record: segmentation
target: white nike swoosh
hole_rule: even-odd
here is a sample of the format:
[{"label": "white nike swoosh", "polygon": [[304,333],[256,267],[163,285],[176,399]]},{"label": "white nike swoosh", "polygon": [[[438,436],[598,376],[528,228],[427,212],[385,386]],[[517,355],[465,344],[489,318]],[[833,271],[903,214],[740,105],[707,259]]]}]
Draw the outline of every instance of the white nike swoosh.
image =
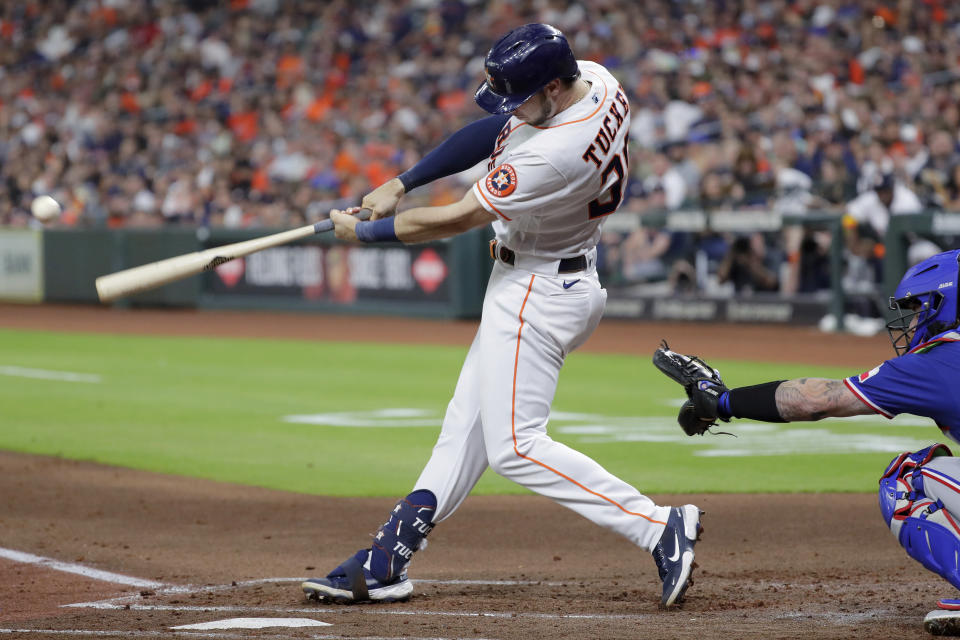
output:
[{"label": "white nike swoosh", "polygon": [[668,558],[668,561],[672,562],[676,562],[680,557],[680,552],[678,538],[675,531],[675,549],[674,553],[672,557]]}]

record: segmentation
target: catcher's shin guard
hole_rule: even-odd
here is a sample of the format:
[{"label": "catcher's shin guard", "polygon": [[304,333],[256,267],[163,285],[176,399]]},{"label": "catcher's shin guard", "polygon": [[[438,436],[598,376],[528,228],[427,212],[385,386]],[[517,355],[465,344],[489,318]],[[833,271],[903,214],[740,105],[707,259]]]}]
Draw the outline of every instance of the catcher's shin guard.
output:
[{"label": "catcher's shin guard", "polygon": [[371,550],[369,568],[372,575],[380,581],[388,582],[404,572],[414,552],[426,545],[427,536],[433,527],[432,523],[437,504],[436,496],[428,490],[417,490],[399,501],[394,508],[387,522],[383,524],[375,535]]},{"label": "catcher's shin guard", "polygon": [[960,589],[960,530],[955,520],[943,509],[941,504],[928,499],[924,499],[915,504],[913,515],[904,519],[898,538],[908,555],[921,563],[924,567],[945,579],[956,588]]},{"label": "catcher's shin guard", "polygon": [[905,452],[895,457],[887,467],[880,480],[879,505],[885,521],[909,556],[921,563],[924,567],[942,577],[960,590],[960,524],[944,507],[943,502],[927,495],[924,489],[924,465],[941,456],[949,456],[951,452],[946,445],[936,444],[915,452]]},{"label": "catcher's shin guard", "polygon": [[935,444],[915,452],[905,452],[900,454],[889,463],[879,482],[879,504],[884,521],[898,540],[902,523],[912,512],[916,501],[926,497],[923,490],[921,467],[937,456],[951,456],[950,448],[943,444]]}]

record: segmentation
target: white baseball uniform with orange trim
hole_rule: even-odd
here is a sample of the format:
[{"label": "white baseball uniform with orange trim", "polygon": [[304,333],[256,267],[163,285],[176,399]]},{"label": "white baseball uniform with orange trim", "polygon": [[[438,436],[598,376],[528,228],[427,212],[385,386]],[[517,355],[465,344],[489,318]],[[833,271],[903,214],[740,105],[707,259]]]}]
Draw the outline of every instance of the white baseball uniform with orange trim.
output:
[{"label": "white baseball uniform with orange trim", "polygon": [[[514,252],[513,265],[498,260],[489,279],[479,330],[466,359],[434,451],[413,490],[430,489],[439,500],[434,522],[447,518],[460,505],[488,466],[498,473],[577,512],[595,522],[620,533],[647,550],[652,550],[661,536],[670,509],[659,506],[588,457],[550,438],[546,430],[560,370],[566,356],[588,338],[600,321],[606,298],[594,266],[602,219],[620,206],[627,169],[627,147],[630,113],[626,95],[613,76],[599,64],[580,61],[581,77],[592,85],[584,98],[540,126],[532,126],[512,117],[504,127],[490,161],[490,172],[473,187],[476,197],[498,219],[494,224],[499,244]],[[581,270],[560,272],[561,259],[584,257]]]}]

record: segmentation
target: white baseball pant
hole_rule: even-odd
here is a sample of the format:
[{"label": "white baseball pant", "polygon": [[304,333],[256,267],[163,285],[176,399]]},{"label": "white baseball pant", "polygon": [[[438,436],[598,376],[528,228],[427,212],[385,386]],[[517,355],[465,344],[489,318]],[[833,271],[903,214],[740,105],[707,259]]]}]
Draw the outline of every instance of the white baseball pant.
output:
[{"label": "white baseball pant", "polygon": [[939,456],[931,460],[922,466],[921,471],[923,475],[923,491],[928,498],[941,501],[946,509],[955,519],[960,516],[960,458],[951,456]]},{"label": "white baseball pant", "polygon": [[499,474],[578,513],[596,523],[621,534],[649,552],[659,541],[669,512],[583,454],[551,439],[546,430],[560,370],[567,355],[587,340],[601,319],[606,297],[595,270],[593,252],[587,271],[557,274],[557,261],[518,260],[523,269],[497,262],[489,279],[479,330],[469,350],[432,455],[413,490],[432,490],[438,501],[434,523],[447,518],[458,508],[488,466]]}]

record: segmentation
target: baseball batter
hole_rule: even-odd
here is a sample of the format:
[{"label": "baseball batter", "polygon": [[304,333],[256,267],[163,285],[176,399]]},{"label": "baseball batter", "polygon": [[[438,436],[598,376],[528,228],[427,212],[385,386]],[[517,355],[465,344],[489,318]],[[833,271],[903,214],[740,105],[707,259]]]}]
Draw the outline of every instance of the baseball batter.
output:
[{"label": "baseball batter", "polygon": [[[679,422],[688,434],[702,433],[719,420],[746,418],[770,422],[802,421],[876,413],[891,418],[903,412],[932,418],[945,435],[960,443],[960,395],[956,392],[960,375],[960,294],[960,249],[934,255],[907,270],[890,301],[890,309],[898,314],[887,326],[897,356],[859,375],[840,380],[803,378],[728,389],[716,371],[699,359],[674,353],[665,347],[657,350],[653,363],[686,387],[689,399],[680,410]],[[890,463],[880,478],[879,502],[884,520],[910,556],[960,590],[960,458],[952,457],[947,445],[936,444],[917,452],[903,452]],[[960,632],[960,617],[936,617],[941,631]],[[942,609],[960,610],[960,599],[945,598],[938,603]]]},{"label": "baseball batter", "polygon": [[[413,168],[364,197],[362,205],[374,211],[371,221],[360,222],[349,212],[331,211],[338,237],[347,240],[420,242],[439,239],[492,223],[497,236],[490,250],[495,264],[489,280],[479,329],[468,354],[434,449],[412,492],[398,502],[368,549],[362,549],[327,576],[302,583],[307,596],[348,602],[406,600],[414,589],[406,574],[407,564],[434,525],[453,514],[488,466],[498,473],[622,535],[652,554],[664,585],[660,603],[667,607],[682,599],[690,580],[701,511],[693,505],[672,508],[660,506],[583,454],[552,440],[546,431],[550,410],[564,358],[588,338],[602,317],[606,296],[596,273],[596,248],[604,218],[620,206],[627,172],[630,108],[625,92],[612,75],[598,63],[576,60],[563,34],[547,24],[529,24],[510,31],[492,47],[485,60],[486,81],[476,91],[476,102],[493,115],[459,130]],[[411,188],[471,166],[487,158],[489,171],[456,203],[447,206],[414,208],[392,216],[402,195]]]}]

